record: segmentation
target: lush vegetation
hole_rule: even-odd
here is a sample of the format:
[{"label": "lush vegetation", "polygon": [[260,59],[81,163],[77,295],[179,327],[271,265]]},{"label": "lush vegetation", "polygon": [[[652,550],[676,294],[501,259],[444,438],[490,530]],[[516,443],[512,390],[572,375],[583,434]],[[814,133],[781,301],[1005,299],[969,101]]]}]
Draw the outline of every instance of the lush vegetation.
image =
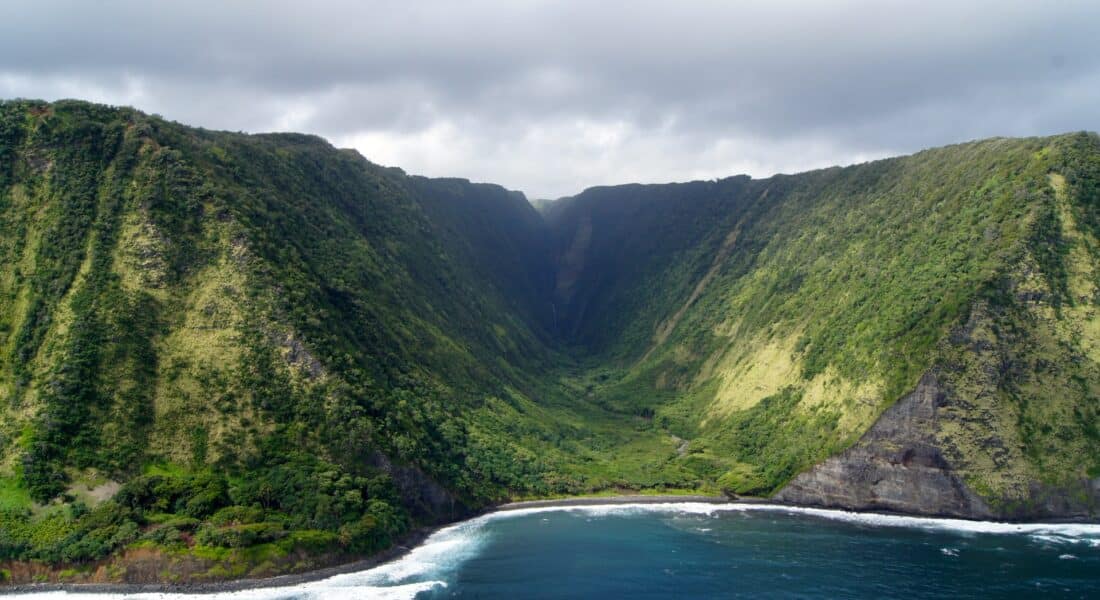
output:
[{"label": "lush vegetation", "polygon": [[[1026,502],[1030,482],[1062,487],[1100,472],[1097,449],[1100,327],[1095,324],[1100,225],[1100,151],[1095,135],[977,142],[853,167],[759,180],[744,177],[676,185],[597,188],[534,210],[519,193],[463,180],[414,178],[303,134],[248,135],[191,129],[134,111],[76,102],[0,102],[0,497],[0,559],[17,571],[30,565],[65,565],[79,573],[106,565],[108,578],[125,579],[126,557],[151,552],[197,579],[302,568],[383,549],[419,525],[451,519],[502,499],[637,490],[771,492],[798,472],[850,444],[929,368],[952,373],[954,389],[1000,419],[989,425],[967,413],[946,433],[976,490],[1006,502]],[[1013,450],[990,458],[989,430]]]},{"label": "lush vegetation", "polygon": [[[935,368],[974,411],[949,415],[940,434],[957,464],[996,502],[1027,502],[1036,482],[1081,493],[1095,469],[1096,385],[1094,346],[1097,258],[1095,226],[1098,137],[1088,133],[1055,138],[991,140],[927,151],[908,157],[762,180],[742,178],[686,184],[597,188],[547,209],[563,262],[557,290],[565,335],[590,353],[589,362],[612,366],[593,396],[596,403],[627,414],[653,415],[659,425],[691,441],[687,458],[699,473],[714,473],[723,487],[736,493],[767,494],[815,463],[851,444],[885,408],[914,388],[922,373]],[[964,342],[977,319],[998,321],[988,340]],[[979,365],[982,345],[997,346],[1000,354]]]},{"label": "lush vegetation", "polygon": [[[5,559],[83,564],[144,546],[207,560],[230,548],[299,544],[334,555],[371,553],[416,525],[454,517],[506,497],[580,493],[620,486],[694,487],[700,479],[666,459],[675,449],[666,434],[645,424],[624,426],[615,415],[571,400],[569,383],[584,377],[556,342],[552,328],[553,256],[549,229],[521,195],[460,180],[427,180],[373,165],[353,152],[337,150],[318,138],[288,134],[251,136],[191,129],[134,111],[81,103],[0,103],[0,264],[0,445]],[[615,462],[616,447],[638,448],[640,459]],[[225,522],[224,509],[244,518]],[[215,577],[225,563],[207,564]]]},{"label": "lush vegetation", "polygon": [[408,517],[396,507],[401,504],[390,481],[382,474],[371,479],[344,474],[338,467],[307,456],[291,456],[285,464],[274,465],[246,478],[231,478],[212,470],[193,473],[160,473],[134,476],[111,499],[91,508],[78,500],[35,517],[29,510],[9,509],[0,514],[0,558],[72,563],[104,558],[123,546],[143,539],[170,547],[183,546],[189,533],[200,546],[237,548],[287,539],[292,545],[306,538],[291,533],[316,532],[315,538],[327,539],[355,552],[369,552],[384,548],[409,527]]}]

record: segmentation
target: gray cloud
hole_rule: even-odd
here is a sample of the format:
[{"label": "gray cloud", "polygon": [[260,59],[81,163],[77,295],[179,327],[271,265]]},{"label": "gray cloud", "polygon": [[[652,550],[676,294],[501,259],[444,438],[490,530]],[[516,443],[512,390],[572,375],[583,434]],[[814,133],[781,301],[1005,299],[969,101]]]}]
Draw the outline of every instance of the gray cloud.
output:
[{"label": "gray cloud", "polygon": [[731,2],[232,2],[64,2],[8,0],[0,6],[0,97],[81,98],[133,106],[193,125],[247,131],[296,130],[321,134],[338,145],[355,147],[372,160],[429,175],[451,175],[501,183],[538,197],[568,194],[595,184],[718,177],[744,172],[759,176],[856,161],[984,136],[1045,134],[1100,127],[1100,3],[1092,2],[921,2],[876,1],[735,3]]}]

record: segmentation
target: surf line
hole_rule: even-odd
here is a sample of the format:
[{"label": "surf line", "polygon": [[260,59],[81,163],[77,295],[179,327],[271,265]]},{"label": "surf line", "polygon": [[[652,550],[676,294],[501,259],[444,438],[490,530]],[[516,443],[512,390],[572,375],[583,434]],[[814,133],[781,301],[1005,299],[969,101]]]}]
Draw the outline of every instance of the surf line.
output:
[{"label": "surf line", "polygon": [[[663,497],[617,497],[613,498],[582,498],[509,504],[487,513],[442,527],[405,553],[391,560],[366,569],[287,586],[263,586],[210,593],[161,592],[157,593],[80,593],[80,600],[103,600],[124,597],[128,600],[150,599],[179,600],[198,598],[213,600],[272,600],[286,598],[359,598],[368,593],[371,597],[412,598],[422,592],[447,585],[445,581],[467,561],[477,555],[488,540],[484,527],[492,521],[555,512],[578,513],[594,517],[640,514],[658,514],[716,516],[725,513],[773,512],[807,516],[867,526],[933,530],[943,532],[1027,535],[1044,542],[1083,543],[1100,548],[1100,523],[1015,523],[912,516],[793,506],[763,502],[746,502],[707,497],[677,497],[676,501]],[[30,593],[27,598],[57,598],[67,595],[68,589]]]}]

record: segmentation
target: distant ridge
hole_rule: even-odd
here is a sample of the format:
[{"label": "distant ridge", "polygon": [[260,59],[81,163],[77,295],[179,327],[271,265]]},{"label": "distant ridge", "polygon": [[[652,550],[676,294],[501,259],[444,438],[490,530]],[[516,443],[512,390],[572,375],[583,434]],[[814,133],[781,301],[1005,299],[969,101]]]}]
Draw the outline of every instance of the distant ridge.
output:
[{"label": "distant ridge", "polygon": [[1096,518],[1100,472],[1100,138],[1090,132],[1024,139],[995,138],[846,167],[759,179],[742,176],[680,184],[604,186],[549,203],[493,185],[410,176],[301,133],[249,135],[191,128],[132,110],[82,102],[0,102],[0,511],[0,564],[13,582],[59,578],[63,565],[83,565],[73,580],[156,582],[168,573],[184,581],[217,580],[323,566],[380,551],[422,525],[452,520],[510,499],[636,490],[768,496],[799,504],[997,519]]}]

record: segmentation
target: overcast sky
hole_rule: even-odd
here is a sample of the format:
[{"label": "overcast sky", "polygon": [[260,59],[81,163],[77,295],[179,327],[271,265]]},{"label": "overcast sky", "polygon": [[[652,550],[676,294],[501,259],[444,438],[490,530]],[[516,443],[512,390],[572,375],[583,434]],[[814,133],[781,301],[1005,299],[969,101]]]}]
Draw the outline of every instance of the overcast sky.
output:
[{"label": "overcast sky", "polygon": [[1047,134],[1100,127],[1100,1],[872,1],[668,2],[376,1],[237,2],[225,0],[170,2],[3,0],[0,4],[0,97],[79,98],[131,106],[191,125],[252,132],[289,130],[316,133],[343,147],[354,147],[372,161],[431,176],[457,176],[499,183],[534,198],[566,196],[597,184],[691,180],[745,173],[756,176],[855,162],[986,136]]}]

